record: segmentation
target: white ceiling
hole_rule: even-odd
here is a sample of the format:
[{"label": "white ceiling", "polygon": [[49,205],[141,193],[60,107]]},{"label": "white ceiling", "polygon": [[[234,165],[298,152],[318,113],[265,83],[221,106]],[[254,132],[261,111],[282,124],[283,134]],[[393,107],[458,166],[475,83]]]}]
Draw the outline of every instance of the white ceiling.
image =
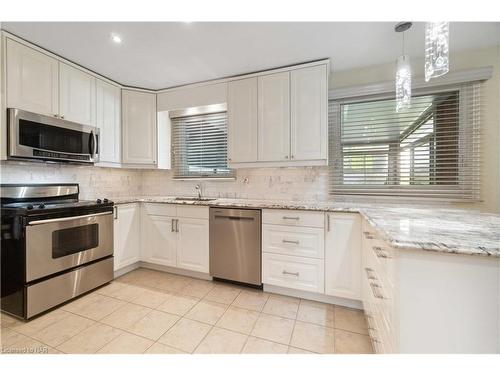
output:
[{"label": "white ceiling", "polygon": [[[394,61],[401,52],[401,36],[393,31],[394,23],[380,22],[344,22],[314,23],[307,22],[237,23],[191,23],[89,22],[85,23],[67,22],[2,22],[2,28],[68,59],[125,85],[156,89],[213,79],[323,58],[331,58],[332,70],[342,70]],[[457,22],[450,25],[450,50],[454,51],[500,44],[500,23],[471,23]],[[405,33],[407,51],[411,57],[423,56],[424,47],[424,23],[414,23],[414,27]],[[118,45],[111,42],[110,35],[113,31],[123,38],[123,43]]]}]

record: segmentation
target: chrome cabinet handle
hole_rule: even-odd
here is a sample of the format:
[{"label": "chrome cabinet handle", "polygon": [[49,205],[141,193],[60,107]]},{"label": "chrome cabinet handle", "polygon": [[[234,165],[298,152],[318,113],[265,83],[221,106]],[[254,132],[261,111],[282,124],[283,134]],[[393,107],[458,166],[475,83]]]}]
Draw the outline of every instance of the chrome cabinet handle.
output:
[{"label": "chrome cabinet handle", "polygon": [[299,276],[299,272],[294,272],[296,273],[285,271],[287,270],[283,270],[282,273],[284,275],[290,275],[298,277]]},{"label": "chrome cabinet handle", "polygon": [[375,238],[372,233],[368,232],[369,231],[364,231],[363,233],[365,236],[365,238],[370,239],[375,239]]},{"label": "chrome cabinet handle", "polygon": [[174,232],[175,231],[174,226],[175,219],[172,219],[171,222],[171,232]]},{"label": "chrome cabinet handle", "polygon": [[291,155],[291,159],[295,158],[294,157],[294,155]]},{"label": "chrome cabinet handle", "polygon": [[282,242],[284,243],[297,244],[298,246],[299,242],[298,240],[289,240],[283,239]]},{"label": "chrome cabinet handle", "polygon": [[118,206],[114,206],[114,218],[115,220],[118,219]]},{"label": "chrome cabinet handle", "polygon": [[175,232],[179,232],[179,219],[175,219]]},{"label": "chrome cabinet handle", "polygon": [[372,248],[375,253],[377,257],[382,258],[390,258],[390,257],[387,252],[382,249],[382,248],[377,246],[373,246]]},{"label": "chrome cabinet handle", "polygon": [[287,220],[298,220],[301,218],[297,217],[283,216],[282,219]]},{"label": "chrome cabinet handle", "polygon": [[379,285],[372,282],[370,282],[370,286],[373,294],[375,298],[382,299],[384,299],[384,297],[380,291],[380,287]]},{"label": "chrome cabinet handle", "polygon": [[369,268],[365,268],[365,272],[367,273],[367,278],[370,280],[377,280],[376,276],[373,275],[373,269]]},{"label": "chrome cabinet handle", "polygon": [[329,233],[330,229],[330,216],[329,214],[325,215],[327,216],[327,230]]},{"label": "chrome cabinet handle", "polygon": [[288,159],[289,158],[287,154],[285,157],[285,159]]}]

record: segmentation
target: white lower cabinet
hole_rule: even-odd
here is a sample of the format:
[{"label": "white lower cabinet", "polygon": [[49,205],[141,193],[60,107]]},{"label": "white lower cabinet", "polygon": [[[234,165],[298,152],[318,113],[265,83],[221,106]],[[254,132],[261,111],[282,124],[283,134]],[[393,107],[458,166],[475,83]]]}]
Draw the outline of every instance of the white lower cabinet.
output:
[{"label": "white lower cabinet", "polygon": [[263,283],[266,284],[294,289],[318,293],[323,293],[324,289],[324,261],[319,259],[280,255],[276,254],[264,253],[262,262],[263,264]]},{"label": "white lower cabinet", "polygon": [[133,203],[129,204],[115,205],[114,234],[114,270],[116,271],[122,268],[133,264],[139,261],[141,255],[140,251],[141,247],[140,224],[140,205],[137,203]]},{"label": "white lower cabinet", "polygon": [[327,227],[325,233],[325,293],[328,295],[359,300],[361,297],[361,218],[359,214],[355,213],[326,213]]},{"label": "white lower cabinet", "polygon": [[164,216],[150,215],[144,210],[142,210],[142,259],[152,263],[166,266],[175,267],[176,265],[176,256],[177,234],[175,231],[175,218]]},{"label": "white lower cabinet", "polygon": [[195,271],[209,273],[209,222],[205,219],[179,218],[177,226],[178,233],[177,240],[177,267],[184,269]]},{"label": "white lower cabinet", "polygon": [[144,203],[142,213],[142,256],[141,260],[150,263],[204,273],[209,273],[209,232],[208,207],[186,207],[169,204]]}]

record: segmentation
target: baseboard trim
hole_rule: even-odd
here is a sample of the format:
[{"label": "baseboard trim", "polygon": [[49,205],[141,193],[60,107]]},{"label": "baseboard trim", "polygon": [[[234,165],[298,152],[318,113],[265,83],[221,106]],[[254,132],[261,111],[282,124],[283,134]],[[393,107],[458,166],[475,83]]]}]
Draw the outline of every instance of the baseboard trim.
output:
[{"label": "baseboard trim", "polygon": [[178,275],[191,277],[206,280],[212,280],[212,278],[209,274],[200,272],[181,269],[173,267],[166,266],[145,262],[141,261],[138,266],[145,268],[174,274]]},{"label": "baseboard trim", "polygon": [[114,277],[115,279],[140,267],[140,262],[136,262],[126,266],[114,271]]},{"label": "baseboard trim", "polygon": [[328,303],[361,310],[363,309],[362,302],[357,300],[353,300],[345,298],[330,296],[318,293],[303,291],[282,287],[264,284],[264,291],[267,292],[284,295],[316,301],[326,303]]}]

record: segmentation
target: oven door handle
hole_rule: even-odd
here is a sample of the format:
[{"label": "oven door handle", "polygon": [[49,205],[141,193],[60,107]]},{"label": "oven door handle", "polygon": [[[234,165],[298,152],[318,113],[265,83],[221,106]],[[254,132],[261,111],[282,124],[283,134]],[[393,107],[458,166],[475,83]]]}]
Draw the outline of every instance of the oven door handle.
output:
[{"label": "oven door handle", "polygon": [[93,217],[105,215],[112,215],[112,211],[108,212],[104,212],[85,215],[69,217],[58,218],[52,219],[38,220],[28,223],[28,225],[35,226],[33,225],[38,225],[50,223],[61,222],[69,221]]}]

